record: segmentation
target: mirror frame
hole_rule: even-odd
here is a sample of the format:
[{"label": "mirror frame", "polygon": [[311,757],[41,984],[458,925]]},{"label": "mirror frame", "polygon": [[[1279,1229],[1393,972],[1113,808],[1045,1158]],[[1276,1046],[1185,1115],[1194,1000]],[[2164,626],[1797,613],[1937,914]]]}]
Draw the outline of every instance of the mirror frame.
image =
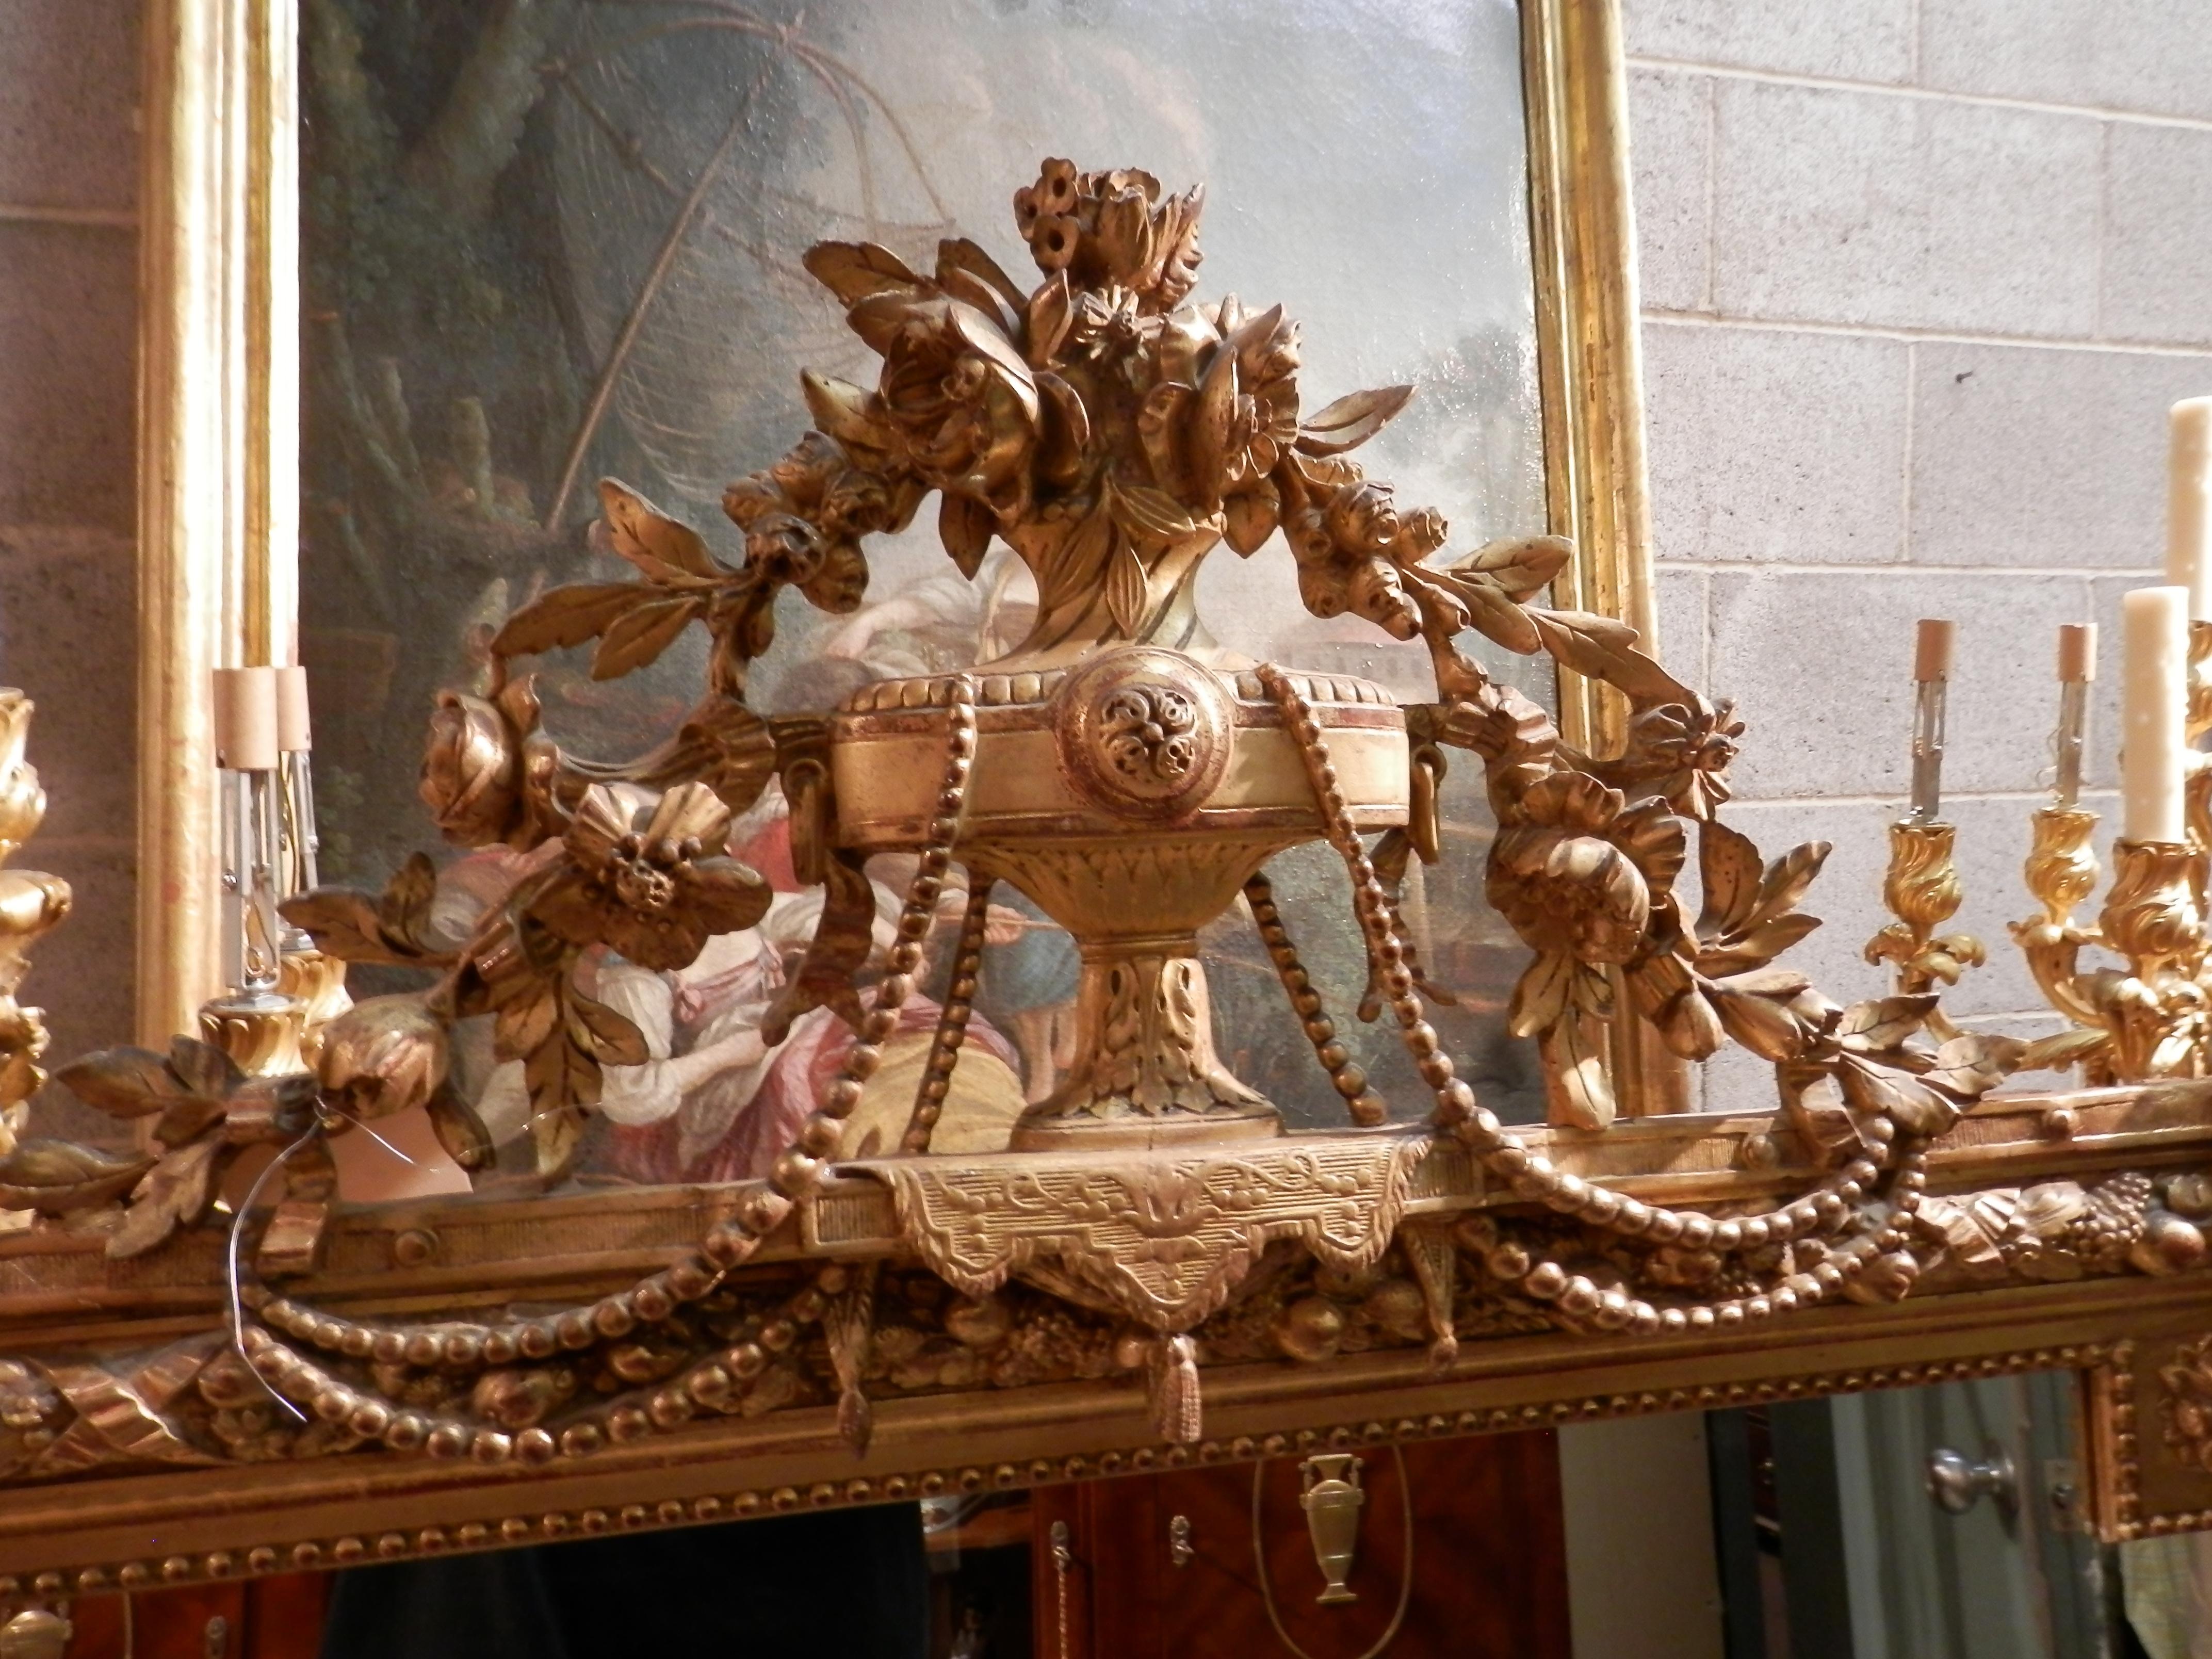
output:
[{"label": "mirror frame", "polygon": [[[1905,1300],[1842,1300],[1767,1326],[1656,1338],[1551,1331],[1340,1356],[1328,1364],[1229,1365],[1207,1376],[1204,1437],[1163,1440],[1129,1377],[949,1389],[878,1401],[873,1439],[856,1455],[826,1407],[729,1417],[543,1468],[425,1462],[375,1451],[262,1463],[214,1462],[166,1433],[163,1358],[223,1325],[222,1235],[200,1229],[154,1257],[109,1261],[99,1235],[41,1231],[0,1239],[0,1359],[33,1359],[75,1412],[72,1479],[14,1488],[0,1511],[0,1598],[52,1596],[1206,1463],[2057,1368],[2087,1378],[2084,1450],[2094,1523],[2108,1539],[2212,1523],[2212,1474],[2143,1449],[2173,1434],[2193,1365],[2212,1366],[2206,1279],[2137,1261],[2061,1281],[2021,1270],[2037,1236],[2012,1224],[2032,1183],[2202,1170],[2212,1155],[2212,1084],[2182,1083],[1982,1100],[1929,1149],[1946,1267]],[[152,0],[149,6],[143,335],[140,1030],[159,1044],[218,989],[210,670],[288,656],[297,573],[268,551],[297,539],[296,15],[292,0]],[[1564,603],[1621,617],[1650,635],[1652,604],[1619,0],[1522,0],[1533,234],[1551,526],[1577,542]],[[341,1210],[319,1267],[295,1282],[319,1305],[358,1317],[483,1308],[515,1297],[597,1297],[665,1266],[744,1201],[747,1188],[677,1187],[514,1200],[417,1200]],[[1708,1204],[1759,1198],[1808,1175],[1762,1114],[1624,1121],[1603,1136],[1548,1128],[1529,1138],[1562,1168],[1651,1202]],[[804,1260],[881,1259],[900,1243],[880,1186],[837,1179],[752,1260],[769,1282]],[[1513,1196],[1442,1146],[1421,1154],[1405,1215],[1455,1236]],[[1562,731],[1577,746],[1619,736],[1620,705],[1562,672]],[[1670,1092],[1639,1054],[1615,1054],[1624,1097],[1663,1106]]]}]

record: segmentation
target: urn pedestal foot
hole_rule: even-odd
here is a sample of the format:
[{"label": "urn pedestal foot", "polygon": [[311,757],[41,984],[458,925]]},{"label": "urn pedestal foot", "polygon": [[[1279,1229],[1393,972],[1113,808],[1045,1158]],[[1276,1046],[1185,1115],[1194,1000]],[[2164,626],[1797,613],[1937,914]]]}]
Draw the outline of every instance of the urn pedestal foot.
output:
[{"label": "urn pedestal foot", "polygon": [[1206,976],[1191,934],[1084,943],[1077,1006],[1078,1054],[1058,1090],[1023,1115],[1011,1140],[1014,1150],[1127,1147],[1268,1138],[1282,1132],[1277,1109],[1227,1071],[1214,1051]]}]

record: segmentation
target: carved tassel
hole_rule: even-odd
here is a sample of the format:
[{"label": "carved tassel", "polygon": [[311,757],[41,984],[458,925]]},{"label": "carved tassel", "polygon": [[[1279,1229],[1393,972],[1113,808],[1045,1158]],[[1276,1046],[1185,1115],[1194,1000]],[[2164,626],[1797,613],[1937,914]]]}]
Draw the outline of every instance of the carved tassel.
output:
[{"label": "carved tassel", "polygon": [[1201,1387],[1195,1356],[1195,1345],[1191,1336],[1181,1334],[1158,1340],[1154,1343],[1150,1381],[1156,1431],[1163,1439],[1176,1443],[1194,1444],[1200,1438],[1202,1428]]},{"label": "carved tassel", "polygon": [[837,1414],[838,1431],[857,1456],[866,1454],[872,1433],[872,1408],[860,1387],[872,1342],[872,1320],[878,1264],[872,1261],[854,1273],[847,1289],[830,1299],[822,1318],[831,1366],[841,1387]]},{"label": "carved tassel", "polygon": [[1441,1370],[1455,1360],[1459,1346],[1454,1320],[1457,1251],[1449,1234],[1437,1228],[1409,1225],[1401,1231],[1401,1242],[1423,1294],[1425,1315],[1432,1339],[1428,1355],[1432,1367]]}]

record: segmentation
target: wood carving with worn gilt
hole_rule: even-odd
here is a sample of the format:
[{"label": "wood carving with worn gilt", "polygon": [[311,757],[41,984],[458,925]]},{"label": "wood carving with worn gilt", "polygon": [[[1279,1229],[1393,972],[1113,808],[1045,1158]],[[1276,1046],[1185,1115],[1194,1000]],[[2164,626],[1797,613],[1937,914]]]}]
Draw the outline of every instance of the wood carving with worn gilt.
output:
[{"label": "wood carving with worn gilt", "polygon": [[[1992,1098],[2024,1047],[1948,1022],[1938,997],[1980,947],[1933,932],[1958,904],[1947,826],[1899,836],[1896,927],[1869,948],[1900,970],[1898,994],[1842,1007],[1778,959],[1819,924],[1798,908],[1828,849],[1814,842],[1770,860],[1720,817],[1742,724],[1646,655],[1626,623],[1540,602],[1571,548],[1538,533],[1467,550],[1352,458],[1408,400],[1405,386],[1354,392],[1308,409],[1294,320],[1197,292],[1201,192],[1052,160],[1014,200],[1039,281],[1021,283],[974,242],[949,240],[927,274],[872,244],[822,243],[805,261],[883,363],[874,386],[805,376],[812,431],[725,494],[743,562],[610,479],[596,532],[635,576],[543,593],[496,630],[484,695],[447,694],[433,714],[420,793],[449,842],[530,854],[531,872],[462,939],[439,932],[427,857],[378,895],[319,888],[287,901],[290,1047],[237,1015],[161,1054],[112,1048],[59,1068],[63,1084],[137,1133],[131,1153],[16,1137],[46,1040],[34,1010],[0,1007],[0,1205],[35,1214],[0,1248],[0,1480],[21,1488],[112,1475],[151,1498],[168,1471],[296,1468],[307,1527],[178,1554],[104,1520],[95,1544],[0,1539],[0,1564],[29,1561],[91,1588],[1282,1451],[1323,1441],[1312,1401],[1355,1401],[1343,1443],[2039,1365],[2107,1364],[2104,1286],[2198,1267],[2212,1212],[2206,1091],[2186,1085]],[[768,884],[726,848],[732,822],[773,786],[790,801],[797,872],[823,890],[819,926],[767,1030],[827,1009],[858,1037],[767,1180],[645,1195],[562,1191],[609,1068],[645,1060],[645,1037],[577,975],[586,951],[672,970],[765,913]],[[1030,638],[970,672],[871,684],[834,710],[764,719],[745,700],[786,587],[832,612],[860,602],[869,537],[903,527],[933,495],[944,550],[971,578],[995,537],[1028,563],[1041,598]],[[1480,769],[1496,823],[1487,896],[1532,952],[1509,1022],[1541,1048],[1551,1124],[1511,1128],[1478,1100],[1425,1016],[1437,1000],[1400,917],[1409,868],[1440,859],[1437,791],[1451,759]],[[1075,937],[1082,956],[1076,1056],[1000,1152],[932,1153],[967,1030],[992,890],[1016,887]],[[490,1136],[451,1083],[455,1023],[483,1015],[526,1082],[538,1195],[506,1187],[467,1202],[340,1206],[326,1142],[421,1112],[460,1165],[487,1169]],[[1367,681],[1243,659],[1214,644],[1194,599],[1201,560],[1252,552],[1281,530],[1306,607],[1426,647],[1436,699],[1407,707]],[[1198,929],[1244,905],[1347,1122],[1293,1133],[1217,1050]],[[543,728],[528,659],[588,644],[599,678],[643,668],[696,624],[713,643],[698,703],[651,753],[611,763],[567,753]],[[1607,1041],[1624,1030],[1688,1062],[1739,1043],[1773,1068],[1772,1115],[1618,1121]],[[1272,894],[1268,860],[1317,840],[1341,858],[1369,974],[1356,1008],[1326,1008]],[[1468,632],[1613,688],[1628,709],[1625,744],[1588,754],[1462,648]],[[960,915],[950,991],[890,1132],[852,1135],[949,894]],[[1790,1382],[1787,1329],[1836,1353],[1941,1328],[1967,1353]],[[1342,1017],[1395,1023],[1426,1093],[1388,1101],[1338,1041]],[[26,945],[67,908],[57,879],[9,872],[0,907],[12,994]],[[0,846],[12,852],[40,814],[17,697],[0,755]],[[2203,1343],[2168,1364],[2165,1444],[2204,1462]],[[2170,1062],[2115,1015],[2100,1080],[2201,1072],[2201,1026],[2161,1024],[2200,1063]],[[625,1506],[608,1498],[643,1470],[724,1459],[748,1485]],[[2136,938],[2169,925],[2115,896],[2105,932],[2161,974],[2202,969],[2201,950]],[[331,960],[429,969],[432,988],[342,1006]],[[2030,952],[2071,954],[2081,878],[2052,865]],[[887,923],[863,866],[890,854],[912,872]],[[555,1508],[513,1486],[522,1468],[563,1485]],[[226,1203],[223,1176],[258,1158],[251,1191]]]}]

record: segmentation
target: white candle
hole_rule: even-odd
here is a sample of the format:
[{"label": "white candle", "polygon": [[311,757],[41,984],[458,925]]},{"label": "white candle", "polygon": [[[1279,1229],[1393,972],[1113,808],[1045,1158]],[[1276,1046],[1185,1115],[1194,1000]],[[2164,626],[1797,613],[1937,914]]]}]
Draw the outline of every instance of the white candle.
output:
[{"label": "white candle", "polygon": [[2189,589],[2189,615],[2192,619],[2212,620],[2212,398],[2197,398],[2176,403],[2170,410],[2168,533],[2166,573],[2168,582]]},{"label": "white candle", "polygon": [[2188,590],[2178,586],[2136,589],[2124,596],[2124,734],[2121,757],[2125,836],[2132,841],[2178,842],[2185,839],[2184,788],[2186,748],[2185,728],[2188,634]]}]

